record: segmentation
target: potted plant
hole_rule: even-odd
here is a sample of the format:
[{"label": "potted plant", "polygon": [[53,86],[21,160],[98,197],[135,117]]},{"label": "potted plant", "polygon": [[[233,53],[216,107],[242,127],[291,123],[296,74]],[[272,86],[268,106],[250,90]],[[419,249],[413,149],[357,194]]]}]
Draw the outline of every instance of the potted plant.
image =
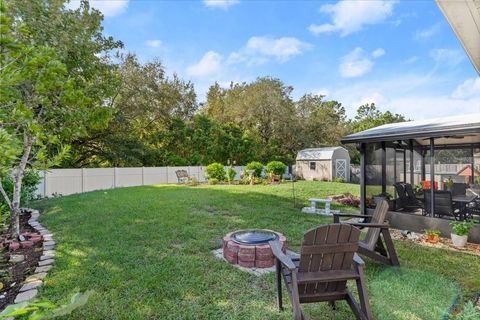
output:
[{"label": "potted plant", "polygon": [[420,183],[418,184],[417,184],[413,186],[413,190],[416,195],[419,195],[423,193],[423,187],[421,183]]},{"label": "potted plant", "polygon": [[458,248],[462,248],[466,245],[468,237],[468,234],[470,230],[474,225],[474,223],[470,221],[465,220],[466,221],[453,221],[449,224],[452,226],[451,239],[454,246]]},{"label": "potted plant", "polygon": [[445,187],[447,191],[451,191],[452,186],[453,188],[454,182],[450,176],[449,178],[444,181]]},{"label": "potted plant", "polygon": [[440,232],[439,230],[431,229],[426,229],[425,231],[426,237],[426,241],[433,244],[438,243],[439,239]]}]

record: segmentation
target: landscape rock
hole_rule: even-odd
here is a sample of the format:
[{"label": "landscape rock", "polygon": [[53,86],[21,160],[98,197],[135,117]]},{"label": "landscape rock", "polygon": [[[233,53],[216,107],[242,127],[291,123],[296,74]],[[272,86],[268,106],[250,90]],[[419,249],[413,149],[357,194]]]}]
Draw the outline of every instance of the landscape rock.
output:
[{"label": "landscape rock", "polygon": [[35,289],[32,289],[32,290],[25,291],[18,294],[14,302],[17,303],[18,303],[30,300],[34,298],[37,294],[39,292]]},{"label": "landscape rock", "polygon": [[9,261],[11,263],[16,263],[21,262],[25,260],[25,256],[23,255],[11,255]]},{"label": "landscape rock", "polygon": [[38,267],[35,269],[35,273],[46,272],[48,272],[51,268],[53,266],[49,265],[47,265],[45,266]]},{"label": "landscape rock", "polygon": [[25,281],[26,282],[32,282],[37,280],[41,280],[45,278],[47,274],[46,272],[40,272],[42,273],[37,273],[26,278]]},{"label": "landscape rock", "polygon": [[38,265],[41,267],[41,266],[45,266],[50,265],[54,263],[54,260],[52,259],[46,259],[48,260],[43,260],[39,261]]},{"label": "landscape rock", "polygon": [[37,280],[35,281],[29,282],[24,284],[20,289],[20,292],[29,291],[27,290],[35,289],[39,287],[43,284],[42,280]]}]

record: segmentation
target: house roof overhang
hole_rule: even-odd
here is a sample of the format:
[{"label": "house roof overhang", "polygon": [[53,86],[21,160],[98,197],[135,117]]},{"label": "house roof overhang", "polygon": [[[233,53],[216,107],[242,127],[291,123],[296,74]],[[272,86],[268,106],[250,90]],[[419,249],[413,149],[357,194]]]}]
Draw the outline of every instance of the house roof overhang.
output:
[{"label": "house roof overhang", "polygon": [[464,48],[478,74],[480,75],[480,0],[458,0],[454,1],[450,0],[435,0],[440,9]]}]

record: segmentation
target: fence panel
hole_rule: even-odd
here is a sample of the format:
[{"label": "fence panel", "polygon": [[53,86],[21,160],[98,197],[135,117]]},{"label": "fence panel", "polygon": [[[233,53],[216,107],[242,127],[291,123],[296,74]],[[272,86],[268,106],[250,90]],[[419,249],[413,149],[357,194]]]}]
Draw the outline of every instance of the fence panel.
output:
[{"label": "fence panel", "polygon": [[169,182],[167,178],[167,167],[145,167],[144,169],[143,167],[144,181],[143,179],[144,185],[165,184]]},{"label": "fence panel", "polygon": [[96,190],[111,189],[115,187],[115,168],[89,168],[87,169],[83,169],[83,192],[93,191]]},{"label": "fence panel", "polygon": [[115,179],[115,187],[121,187],[138,186],[143,185],[143,177],[142,168],[115,168],[116,172]]},{"label": "fence panel", "polygon": [[83,189],[82,169],[54,169],[56,170],[47,171],[44,178],[45,188],[45,194],[51,196],[49,195],[58,194],[67,195],[77,193],[81,193]]}]

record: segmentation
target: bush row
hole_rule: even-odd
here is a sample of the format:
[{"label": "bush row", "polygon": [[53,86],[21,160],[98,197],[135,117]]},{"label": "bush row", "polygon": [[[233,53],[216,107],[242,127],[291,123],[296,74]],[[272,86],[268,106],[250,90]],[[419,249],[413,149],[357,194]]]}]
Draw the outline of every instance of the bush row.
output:
[{"label": "bush row", "polygon": [[[287,166],[283,163],[279,161],[271,161],[265,166],[262,163],[255,161],[248,163],[245,167],[244,178],[248,178],[250,172],[252,172],[253,177],[257,179],[262,178],[263,172],[265,167],[265,174],[271,178],[274,176],[280,177],[286,172]],[[206,168],[206,175],[208,179],[211,184],[215,184],[222,181],[228,181],[230,184],[234,179],[234,178],[237,173],[235,169],[231,167],[225,170],[225,166],[220,163],[215,162],[210,164]]]}]

